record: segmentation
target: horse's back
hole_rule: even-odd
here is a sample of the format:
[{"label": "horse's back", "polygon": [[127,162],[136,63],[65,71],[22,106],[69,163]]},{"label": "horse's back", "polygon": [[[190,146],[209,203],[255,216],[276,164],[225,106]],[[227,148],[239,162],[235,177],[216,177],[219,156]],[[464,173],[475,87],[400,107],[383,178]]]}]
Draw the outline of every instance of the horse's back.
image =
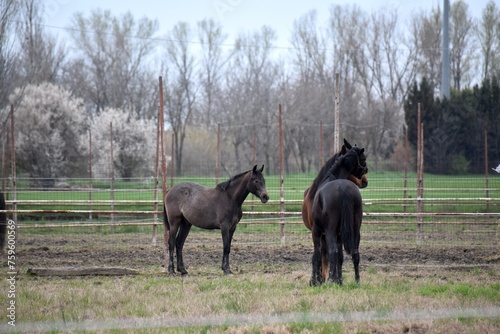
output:
[{"label": "horse's back", "polygon": [[320,201],[321,208],[326,211],[334,212],[340,210],[341,208],[342,199],[348,198],[356,210],[361,209],[362,201],[359,189],[353,182],[347,179],[337,179],[326,183],[317,191],[315,202]]},{"label": "horse's back", "polygon": [[165,203],[167,214],[171,223],[177,218],[184,217],[187,221],[196,226],[206,228],[220,228],[215,222],[216,212],[214,209],[217,199],[217,190],[214,188],[208,188],[193,182],[182,182],[169,189],[166,196]]}]

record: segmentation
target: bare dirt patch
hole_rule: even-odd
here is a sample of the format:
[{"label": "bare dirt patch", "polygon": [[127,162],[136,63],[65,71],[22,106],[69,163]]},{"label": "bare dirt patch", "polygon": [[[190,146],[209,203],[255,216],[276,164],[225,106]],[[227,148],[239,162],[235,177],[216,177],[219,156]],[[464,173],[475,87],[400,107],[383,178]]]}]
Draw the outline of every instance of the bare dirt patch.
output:
[{"label": "bare dirt patch", "polygon": [[[124,234],[111,236],[80,235],[64,239],[47,235],[26,235],[18,242],[17,253],[18,267],[25,269],[34,267],[83,266],[123,266],[135,269],[160,272],[164,270],[164,250],[162,239],[156,246],[150,242],[138,243],[133,235]],[[500,253],[497,247],[435,246],[426,246],[362,243],[360,250],[361,254],[361,269],[371,266],[382,267],[386,270],[407,270],[418,269],[421,273],[425,268],[460,269],[468,269],[476,267],[495,266],[500,264]],[[235,242],[232,246],[230,258],[233,271],[261,271],[267,273],[280,273],[299,268],[309,269],[313,245],[308,242],[292,242],[283,244],[261,243],[241,243]],[[184,249],[184,260],[188,270],[195,272],[198,268],[207,267],[220,268],[222,257],[222,243],[219,239],[190,241],[189,236]],[[349,258],[345,256],[345,265],[350,266]]]}]

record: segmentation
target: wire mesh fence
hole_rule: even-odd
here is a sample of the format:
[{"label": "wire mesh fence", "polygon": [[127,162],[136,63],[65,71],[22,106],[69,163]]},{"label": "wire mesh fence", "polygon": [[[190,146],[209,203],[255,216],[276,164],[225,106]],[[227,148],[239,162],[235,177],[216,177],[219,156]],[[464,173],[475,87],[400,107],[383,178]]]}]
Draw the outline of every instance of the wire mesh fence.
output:
[{"label": "wire mesh fence", "polygon": [[[416,182],[416,176],[384,172],[371,174],[368,187],[361,190],[364,204],[364,214],[362,232],[362,242],[373,243],[418,243],[442,245],[466,245],[484,247],[498,247],[500,223],[500,177],[490,177],[487,189],[482,176],[443,177],[427,176],[425,182],[424,197],[417,198]],[[20,239],[25,234],[61,236],[83,233],[89,237],[107,235],[110,243],[120,243],[120,235],[129,234],[136,243],[163,243],[163,219],[162,190],[155,178],[139,178],[115,181],[112,189],[109,179],[55,179],[48,185],[28,179],[18,179],[15,200],[10,188],[5,191],[9,216],[16,219]],[[244,214],[235,234],[234,243],[257,243],[301,242],[310,240],[310,231],[302,224],[301,208],[304,191],[310,184],[315,175],[291,174],[285,176],[282,184],[278,175],[265,176],[270,199],[269,203],[263,204],[251,195],[245,201],[243,207]],[[193,228],[187,242],[220,242],[220,233]],[[174,179],[174,183],[190,180],[213,188],[217,181],[214,177],[185,176]],[[423,212],[417,212],[418,201],[423,201]]]}]

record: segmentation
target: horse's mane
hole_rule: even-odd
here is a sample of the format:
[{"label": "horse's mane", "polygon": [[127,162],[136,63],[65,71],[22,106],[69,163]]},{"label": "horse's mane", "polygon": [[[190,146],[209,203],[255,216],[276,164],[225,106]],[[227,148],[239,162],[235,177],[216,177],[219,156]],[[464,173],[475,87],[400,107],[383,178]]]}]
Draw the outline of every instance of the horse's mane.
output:
[{"label": "horse's mane", "polygon": [[320,185],[329,174],[330,170],[337,159],[340,155],[340,152],[338,152],[333,155],[323,166],[314,180],[308,192],[308,196],[312,199],[317,191]]},{"label": "horse's mane", "polygon": [[[357,158],[360,150],[358,147],[353,147],[353,148],[349,150],[342,156],[335,160],[328,172],[325,178],[328,178],[330,181],[336,179],[335,175],[341,167],[342,166],[344,165],[345,161],[352,157]],[[356,166],[353,166],[349,165],[350,169]]]},{"label": "horse's mane", "polygon": [[216,185],[216,189],[217,189],[221,191],[225,191],[229,186],[232,181],[243,176],[244,175],[250,172],[252,170],[248,170],[248,171],[243,172],[232,177],[228,180],[220,183]]}]

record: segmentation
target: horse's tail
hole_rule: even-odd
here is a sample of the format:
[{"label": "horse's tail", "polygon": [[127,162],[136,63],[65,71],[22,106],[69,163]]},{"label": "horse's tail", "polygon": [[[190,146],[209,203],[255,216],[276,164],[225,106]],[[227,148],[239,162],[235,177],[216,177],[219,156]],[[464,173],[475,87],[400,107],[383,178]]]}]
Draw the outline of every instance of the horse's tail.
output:
[{"label": "horse's tail", "polygon": [[[7,220],[7,216],[6,212],[0,212],[0,251],[2,251],[5,243],[6,234]],[[6,207],[4,195],[1,191],[0,193],[0,210],[6,210]]]},{"label": "horse's tail", "polygon": [[353,250],[355,245],[354,234],[354,207],[351,200],[349,195],[345,194],[342,198],[341,209],[341,232],[342,242],[344,246],[346,253],[350,255],[352,250]]},{"label": "horse's tail", "polygon": [[166,210],[166,206],[164,203],[163,210],[163,220],[165,228],[169,231],[170,229],[170,225],[169,223],[167,214]]}]

